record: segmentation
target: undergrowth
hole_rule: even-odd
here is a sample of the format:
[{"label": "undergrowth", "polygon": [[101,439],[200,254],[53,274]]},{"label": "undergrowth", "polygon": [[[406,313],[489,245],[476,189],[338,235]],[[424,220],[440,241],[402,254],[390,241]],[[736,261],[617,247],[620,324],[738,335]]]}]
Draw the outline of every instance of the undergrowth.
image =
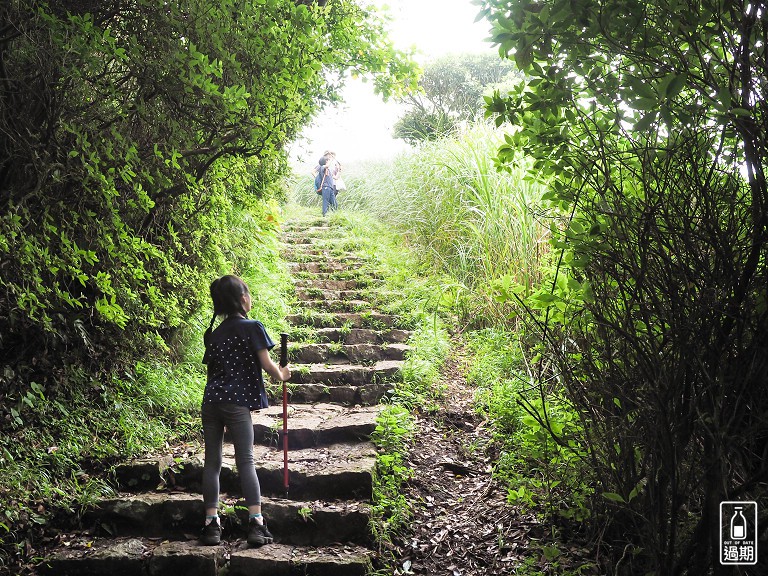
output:
[{"label": "undergrowth", "polygon": [[[495,466],[495,475],[507,488],[507,498],[510,503],[535,514],[549,526],[553,538],[563,528],[574,528],[591,515],[589,503],[594,491],[584,451],[574,440],[581,426],[576,415],[559,394],[556,381],[542,389],[528,361],[529,352],[518,334],[499,329],[486,329],[465,334],[465,339],[473,355],[472,367],[468,375],[469,382],[476,387],[476,408],[494,423],[494,434],[501,447],[501,454]],[[561,440],[555,442],[553,435]]]},{"label": "undergrowth", "polygon": [[[95,373],[75,364],[53,370],[45,382],[30,381],[28,392],[12,395],[10,383],[26,378],[24,368],[5,367],[0,375],[0,390],[6,391],[6,403],[0,410],[2,433],[0,437],[0,496],[5,503],[0,515],[0,570],[35,562],[37,548],[43,536],[47,522],[56,515],[68,515],[74,523],[87,506],[114,493],[108,480],[112,466],[137,456],[165,451],[176,442],[197,442],[200,438],[199,408],[205,383],[202,334],[210,321],[210,307],[205,307],[187,319],[169,342],[159,342],[153,355],[121,361],[119,367],[108,372]],[[263,228],[250,212],[243,210],[238,215],[232,214],[230,223],[238,228],[232,235],[232,253],[222,255],[220,274],[233,273],[242,276],[249,285],[253,298],[252,316],[263,321],[271,335],[283,330],[292,288],[277,253],[276,227]],[[280,212],[273,206],[273,218]]]},{"label": "undergrowth", "polygon": [[[509,170],[498,171],[492,161],[501,136],[487,126],[478,125],[453,138],[437,141],[393,161],[361,166],[344,166],[348,190],[339,196],[340,214],[363,210],[396,233],[390,235],[408,248],[415,257],[404,268],[406,295],[420,289],[414,278],[429,278],[427,291],[419,294],[421,309],[442,318],[463,334],[473,357],[469,380],[476,389],[477,408],[488,418],[501,454],[494,464],[494,475],[506,487],[508,503],[536,516],[550,531],[524,573],[535,574],[540,559],[551,567],[559,562],[558,540],[590,516],[593,482],[581,448],[575,442],[580,423],[562,395],[557,380],[543,381],[535,366],[535,344],[526,340],[525,323],[520,320],[527,312],[511,298],[500,298],[500,290],[516,294],[523,300],[540,291],[550,274],[549,217],[539,205],[543,188],[528,179],[525,159]],[[383,415],[382,434],[408,433],[402,410],[432,406],[439,367],[427,353],[414,358],[403,371],[404,383],[394,393],[395,407]],[[387,458],[385,463],[393,482],[380,493],[393,512],[407,507],[396,488],[408,475],[397,458]],[[312,205],[311,188],[300,178],[294,182],[294,191]],[[391,524],[407,522],[407,516],[389,514]],[[421,346],[426,350],[437,344],[427,338]],[[404,454],[407,448],[398,446],[392,454]],[[379,236],[379,227],[371,227],[368,234]],[[420,327],[430,326],[426,315]],[[390,250],[396,260],[400,251]]]}]

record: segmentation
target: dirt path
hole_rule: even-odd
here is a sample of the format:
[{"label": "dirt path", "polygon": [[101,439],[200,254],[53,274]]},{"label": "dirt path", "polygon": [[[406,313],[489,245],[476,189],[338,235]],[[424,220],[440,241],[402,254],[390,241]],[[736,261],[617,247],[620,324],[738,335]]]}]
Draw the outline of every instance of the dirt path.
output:
[{"label": "dirt path", "polygon": [[405,495],[414,505],[410,529],[395,541],[399,574],[420,574],[460,576],[511,574],[513,569],[522,562],[531,539],[541,528],[532,515],[524,515],[506,503],[505,490],[492,476],[492,466],[498,456],[488,423],[475,412],[472,394],[464,376],[464,359],[459,348],[443,370],[446,389],[445,398],[436,413],[418,414],[416,432],[407,461],[415,473],[405,489]]}]

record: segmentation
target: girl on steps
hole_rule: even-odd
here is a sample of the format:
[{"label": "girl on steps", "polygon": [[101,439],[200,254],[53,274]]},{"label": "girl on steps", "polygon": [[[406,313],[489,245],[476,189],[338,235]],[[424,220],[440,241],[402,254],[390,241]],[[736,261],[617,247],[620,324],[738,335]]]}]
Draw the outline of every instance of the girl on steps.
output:
[{"label": "girl on steps", "polygon": [[[254,437],[251,410],[266,408],[268,404],[262,370],[278,381],[286,381],[292,376],[288,367],[281,367],[270,358],[269,351],[275,345],[260,321],[247,319],[247,314],[251,309],[251,297],[247,286],[239,277],[227,275],[213,281],[210,288],[214,311],[212,320],[204,335],[205,351],[203,361],[207,366],[207,379],[201,410],[205,449],[203,476],[203,498],[206,510],[206,521],[200,540],[203,545],[219,545],[222,530],[217,511],[219,499],[220,477],[223,455],[223,434],[226,426],[234,443],[236,464],[241,478],[242,492],[249,510],[248,544],[258,546],[271,542],[273,538],[262,516],[260,484],[255,470],[253,452]],[[219,326],[213,331],[213,324],[218,316],[224,317]]]}]

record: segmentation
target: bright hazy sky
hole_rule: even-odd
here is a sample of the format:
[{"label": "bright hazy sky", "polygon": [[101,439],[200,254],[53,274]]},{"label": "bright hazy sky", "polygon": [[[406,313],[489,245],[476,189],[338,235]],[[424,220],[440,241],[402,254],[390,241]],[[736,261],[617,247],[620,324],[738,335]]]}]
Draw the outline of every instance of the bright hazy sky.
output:
[{"label": "bright hazy sky", "polygon": [[[332,110],[326,110],[322,117],[304,131],[303,138],[292,147],[292,157],[300,170],[311,171],[324,149],[334,150],[346,169],[353,163],[371,159],[385,158],[409,148],[403,141],[391,138],[392,127],[402,111],[395,102],[384,103],[373,93],[372,84],[351,80],[344,94],[346,103]],[[392,18],[390,36],[397,48],[406,49],[413,47],[418,51],[417,60],[421,63],[437,57],[449,54],[495,52],[495,48],[485,41],[489,27],[486,21],[474,22],[479,9],[468,0],[373,0],[372,5],[387,7]]]}]

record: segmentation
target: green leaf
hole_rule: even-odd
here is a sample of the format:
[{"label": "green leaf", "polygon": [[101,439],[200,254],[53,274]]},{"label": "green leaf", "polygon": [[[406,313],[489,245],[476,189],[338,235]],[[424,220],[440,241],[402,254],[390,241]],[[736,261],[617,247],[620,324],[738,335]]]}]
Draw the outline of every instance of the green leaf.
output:
[{"label": "green leaf", "polygon": [[621,503],[625,504],[626,502],[624,498],[619,494],[612,492],[602,492],[602,496],[606,499],[613,502]]},{"label": "green leaf", "polygon": [[657,101],[658,100],[658,96],[652,85],[645,79],[640,77],[630,75],[627,78],[627,82],[633,93],[639,98]]},{"label": "green leaf", "polygon": [[671,73],[666,79],[666,87],[664,91],[665,97],[669,99],[675,98],[681,91],[686,84],[688,77],[687,73],[683,72],[684,73]]},{"label": "green leaf", "polygon": [[631,102],[631,106],[635,109],[639,110],[643,110],[654,111],[658,109],[659,104],[657,99],[640,98]]},{"label": "green leaf", "polygon": [[653,125],[656,120],[658,115],[658,111],[656,110],[643,115],[642,117],[634,126],[634,130],[639,131],[644,131],[649,129]]}]

